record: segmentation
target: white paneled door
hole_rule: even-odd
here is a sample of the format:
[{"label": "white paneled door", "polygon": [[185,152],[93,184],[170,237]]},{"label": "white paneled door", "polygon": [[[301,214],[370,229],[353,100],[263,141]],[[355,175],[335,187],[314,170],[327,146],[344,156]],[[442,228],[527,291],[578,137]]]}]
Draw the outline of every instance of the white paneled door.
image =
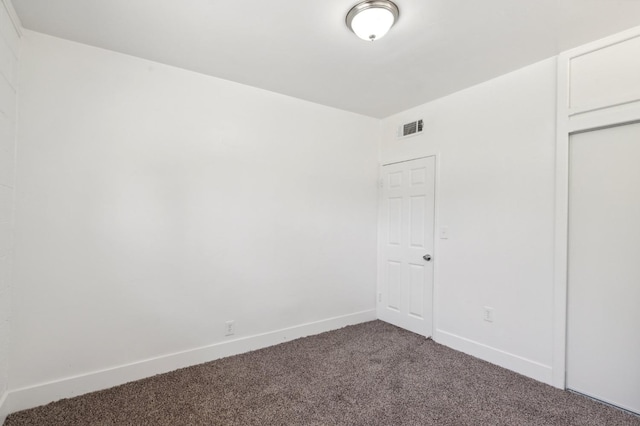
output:
[{"label": "white paneled door", "polygon": [[377,312],[379,319],[428,337],[432,335],[432,310],[434,221],[435,191],[435,157],[420,159],[382,166],[382,185],[380,201],[380,231],[379,281]]},{"label": "white paneled door", "polygon": [[640,414],[640,127],[639,123],[573,135],[570,141],[568,318],[567,339],[567,387],[571,389]]}]

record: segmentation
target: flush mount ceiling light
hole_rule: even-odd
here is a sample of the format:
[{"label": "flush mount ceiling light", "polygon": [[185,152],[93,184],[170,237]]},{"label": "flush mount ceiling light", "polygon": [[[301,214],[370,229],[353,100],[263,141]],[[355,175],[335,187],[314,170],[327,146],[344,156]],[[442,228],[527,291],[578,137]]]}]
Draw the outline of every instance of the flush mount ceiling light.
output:
[{"label": "flush mount ceiling light", "polygon": [[346,17],[346,24],[357,36],[364,40],[370,41],[374,41],[382,38],[397,21],[399,14],[399,9],[394,3],[388,0],[366,0],[354,6],[348,13]]}]

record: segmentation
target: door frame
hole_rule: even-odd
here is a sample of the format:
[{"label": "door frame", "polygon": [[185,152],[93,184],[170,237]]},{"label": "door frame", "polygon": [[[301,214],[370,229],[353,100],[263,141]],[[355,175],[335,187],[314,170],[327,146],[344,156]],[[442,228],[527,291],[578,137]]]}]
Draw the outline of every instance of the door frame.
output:
[{"label": "door frame", "polygon": [[567,351],[567,329],[568,263],[569,195],[569,152],[570,138],[573,134],[632,123],[640,121],[640,97],[632,97],[611,101],[604,104],[596,104],[580,108],[572,107],[570,102],[571,86],[571,64],[574,59],[640,37],[640,26],[562,53],[558,56],[557,71],[557,101],[555,185],[555,219],[553,298],[553,343],[552,366],[552,383],[556,388],[566,389]]},{"label": "door frame", "polygon": [[438,328],[437,320],[438,316],[436,299],[438,296],[438,288],[437,284],[438,280],[439,250],[438,226],[439,222],[439,201],[440,187],[439,183],[440,163],[440,153],[434,153],[432,154],[381,163],[378,168],[378,195],[377,212],[378,216],[377,220],[378,224],[377,229],[377,274],[375,300],[376,312],[377,318],[380,305],[384,273],[383,268],[383,251],[381,235],[383,230],[382,217],[381,217],[383,174],[383,167],[433,157],[434,161],[434,212],[433,249],[432,258],[433,266],[431,310],[432,320],[431,322],[432,326],[430,336],[425,336],[436,340]]}]

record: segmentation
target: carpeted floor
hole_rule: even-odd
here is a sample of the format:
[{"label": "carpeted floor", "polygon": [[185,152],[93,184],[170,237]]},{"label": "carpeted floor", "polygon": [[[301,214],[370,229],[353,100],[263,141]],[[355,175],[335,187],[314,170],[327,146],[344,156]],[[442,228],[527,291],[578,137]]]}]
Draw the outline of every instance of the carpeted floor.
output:
[{"label": "carpeted floor", "polygon": [[450,349],[378,320],[282,344],[277,346],[176,371],[11,415],[4,425],[374,425],[640,425],[639,418],[580,396],[562,391]]}]

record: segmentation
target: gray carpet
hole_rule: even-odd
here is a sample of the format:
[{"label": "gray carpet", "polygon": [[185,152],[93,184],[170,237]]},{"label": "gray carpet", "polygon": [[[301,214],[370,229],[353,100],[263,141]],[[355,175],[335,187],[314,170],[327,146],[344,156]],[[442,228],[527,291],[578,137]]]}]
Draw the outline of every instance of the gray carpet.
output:
[{"label": "gray carpet", "polygon": [[382,322],[375,321],[188,368],[13,414],[6,421],[6,426],[29,425],[640,425],[640,418],[577,395],[562,391],[458,352]]}]

